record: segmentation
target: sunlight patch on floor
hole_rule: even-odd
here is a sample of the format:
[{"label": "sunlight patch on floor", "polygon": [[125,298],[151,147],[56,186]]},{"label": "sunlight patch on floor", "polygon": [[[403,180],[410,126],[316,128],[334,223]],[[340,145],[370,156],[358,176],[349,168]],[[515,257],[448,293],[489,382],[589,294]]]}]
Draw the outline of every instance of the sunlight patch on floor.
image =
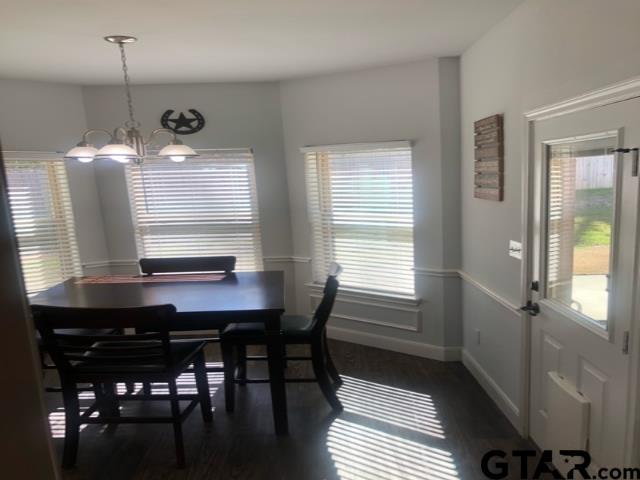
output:
[{"label": "sunlight patch on floor", "polygon": [[388,386],[348,376],[341,376],[343,383],[337,393],[344,407],[344,411],[435,437],[445,439],[444,431],[440,422],[437,417],[437,411],[430,396],[428,395]]},{"label": "sunlight patch on floor", "polygon": [[[51,433],[52,438],[65,438],[65,412],[63,407],[58,407],[55,411],[50,413],[48,417]],[[84,430],[88,424],[82,424],[79,428],[80,431]],[[88,407],[80,407],[80,413],[84,412]],[[95,412],[90,417],[95,417],[99,414]]]},{"label": "sunlight patch on floor", "polygon": [[[58,407],[55,411],[50,413],[48,417],[52,438],[64,438],[65,434],[65,411],[63,407]],[[197,387],[194,373],[185,373],[177,378],[178,394],[197,394]],[[224,379],[222,372],[208,372],[210,394],[212,397],[223,383]],[[160,384],[152,384],[152,394],[169,394],[167,384],[158,383]],[[96,395],[91,391],[82,391],[78,393],[79,401],[94,400]],[[118,383],[116,388],[119,395],[126,394],[126,385],[122,383]],[[223,363],[217,362],[207,362],[206,367],[221,367]],[[142,383],[136,383],[134,387],[134,393],[141,393],[142,389]],[[80,408],[81,413],[86,410],[89,406],[84,406]],[[87,424],[80,425],[80,431],[86,428]],[[131,402],[122,402],[120,408],[124,405]],[[95,412],[90,416],[94,417],[99,414]]]},{"label": "sunlight patch on floor", "polygon": [[[177,378],[178,394],[198,394],[194,373],[184,373]],[[210,394],[213,397],[225,380],[223,372],[207,372]],[[159,383],[157,384],[152,384],[152,393],[159,394],[169,394],[167,383]],[[207,368],[214,367],[222,367],[222,362],[207,362],[206,364]]]},{"label": "sunlight patch on floor", "polygon": [[428,446],[351,422],[336,418],[329,429],[327,436],[327,447],[341,480],[460,480],[452,454],[441,449]]}]

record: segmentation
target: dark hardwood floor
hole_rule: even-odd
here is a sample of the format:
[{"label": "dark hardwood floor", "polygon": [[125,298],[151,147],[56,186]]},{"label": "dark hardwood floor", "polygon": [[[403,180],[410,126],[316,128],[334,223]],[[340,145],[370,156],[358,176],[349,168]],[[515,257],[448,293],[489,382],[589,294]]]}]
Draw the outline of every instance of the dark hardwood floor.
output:
[{"label": "dark hardwood floor", "polygon": [[[444,363],[343,342],[331,341],[330,347],[337,365],[346,381],[339,394],[346,410],[341,415],[333,415],[316,384],[288,384],[287,389],[289,408],[290,436],[281,438],[274,436],[268,386],[260,383],[237,388],[236,413],[225,413],[221,374],[210,374],[215,422],[206,426],[195,411],[184,423],[187,469],[176,470],[171,425],[84,426],[80,436],[80,447],[76,469],[64,472],[65,479],[145,479],[362,480],[438,480],[481,479],[480,459],[490,449],[510,450],[532,448],[531,443],[522,439],[461,363]],[[59,394],[47,393],[47,402],[57,456],[61,456],[64,431],[64,412]],[[122,412],[167,413],[170,407],[162,402],[126,402]],[[287,375],[310,375],[310,368],[299,362],[290,362]],[[182,377],[181,389],[195,389],[193,378]],[[219,361],[217,345],[209,350],[209,361]],[[251,364],[250,372],[259,377],[264,365]],[[520,478],[518,465],[512,464],[510,478]],[[55,383],[55,376],[48,373],[47,383]]]}]

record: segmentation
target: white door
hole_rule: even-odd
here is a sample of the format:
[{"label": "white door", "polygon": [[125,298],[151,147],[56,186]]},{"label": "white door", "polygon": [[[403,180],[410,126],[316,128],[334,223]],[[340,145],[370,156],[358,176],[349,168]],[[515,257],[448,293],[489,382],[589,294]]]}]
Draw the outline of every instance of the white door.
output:
[{"label": "white door", "polygon": [[[630,415],[628,337],[632,322],[634,287],[636,275],[636,246],[638,203],[637,151],[614,153],[615,149],[640,147],[640,98],[535,122],[533,131],[534,167],[532,213],[533,224],[531,277],[533,301],[539,306],[539,313],[531,318],[530,435],[540,448],[551,450],[557,437],[572,436],[570,418],[580,406],[569,399],[564,412],[551,419],[548,395],[557,393],[548,372],[555,372],[589,404],[587,418],[583,423],[587,449],[598,467],[624,466]],[[558,412],[555,401],[551,412]],[[557,425],[564,425],[559,433]]]}]

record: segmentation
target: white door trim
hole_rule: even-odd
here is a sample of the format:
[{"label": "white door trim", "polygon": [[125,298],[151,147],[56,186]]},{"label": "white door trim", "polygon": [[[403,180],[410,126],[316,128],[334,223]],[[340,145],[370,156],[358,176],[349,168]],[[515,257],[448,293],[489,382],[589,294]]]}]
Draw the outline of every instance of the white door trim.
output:
[{"label": "white door trim", "polygon": [[[521,237],[523,245],[523,254],[521,272],[521,299],[523,306],[529,298],[532,267],[532,208],[533,178],[532,171],[535,161],[534,154],[533,133],[535,122],[555,117],[604,106],[640,97],[640,76],[555,103],[537,108],[524,113],[523,118],[523,129],[524,137],[522,157],[523,161],[522,176],[522,214]],[[640,375],[640,327],[637,320],[631,322],[630,368],[629,385],[629,425],[634,426],[627,431],[625,462],[631,466],[640,463],[640,454],[636,448],[640,443],[640,426],[636,420],[640,418],[640,407],[635,407],[640,396],[640,383],[638,379]],[[530,342],[531,334],[531,318],[526,314],[521,342],[522,350],[521,388],[522,412],[521,419],[522,423],[521,434],[529,436],[529,424],[531,360]],[[640,300],[636,300],[634,318],[640,310]],[[636,286],[640,280],[636,278]]]}]

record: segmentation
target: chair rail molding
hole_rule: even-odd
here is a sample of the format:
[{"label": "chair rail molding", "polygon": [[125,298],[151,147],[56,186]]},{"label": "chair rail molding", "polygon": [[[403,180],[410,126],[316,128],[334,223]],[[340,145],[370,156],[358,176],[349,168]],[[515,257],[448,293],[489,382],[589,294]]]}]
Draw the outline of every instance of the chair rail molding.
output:
[{"label": "chair rail molding", "polygon": [[82,263],[81,266],[82,268],[87,269],[102,268],[114,266],[115,267],[119,267],[138,266],[138,259],[130,259],[128,260],[102,260]]},{"label": "chair rail molding", "polygon": [[262,258],[265,263],[310,263],[312,259],[310,257],[288,256],[270,256]]},{"label": "chair rail molding", "polygon": [[416,267],[413,269],[415,274],[420,276],[435,277],[456,278],[460,278],[459,270],[455,269],[445,269],[426,267]]},{"label": "chair rail molding", "polygon": [[484,285],[467,273],[462,271],[459,271],[460,276],[463,280],[476,288],[480,291],[488,296],[508,310],[512,313],[520,317],[525,313],[521,311],[519,306],[513,303],[507,299],[498,294]]}]

